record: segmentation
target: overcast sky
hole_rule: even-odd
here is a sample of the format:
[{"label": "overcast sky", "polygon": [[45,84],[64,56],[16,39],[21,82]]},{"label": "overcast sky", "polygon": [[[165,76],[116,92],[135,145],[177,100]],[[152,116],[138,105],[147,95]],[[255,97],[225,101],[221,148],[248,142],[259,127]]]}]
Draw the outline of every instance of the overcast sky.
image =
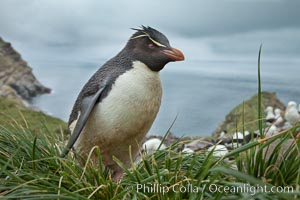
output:
[{"label": "overcast sky", "polygon": [[294,0],[201,0],[191,0],[185,1],[181,0],[147,1],[136,0],[126,1],[106,0],[108,1],[92,0],[0,0],[0,36],[12,43],[28,61],[43,60],[88,60],[100,60],[109,58],[119,51],[133,32],[130,28],[142,25],[148,25],[156,28],[167,35],[172,45],[181,49],[188,59],[209,59],[224,58],[237,55],[241,57],[257,53],[260,43],[263,43],[266,53],[272,57],[298,57],[300,53],[300,1]]}]

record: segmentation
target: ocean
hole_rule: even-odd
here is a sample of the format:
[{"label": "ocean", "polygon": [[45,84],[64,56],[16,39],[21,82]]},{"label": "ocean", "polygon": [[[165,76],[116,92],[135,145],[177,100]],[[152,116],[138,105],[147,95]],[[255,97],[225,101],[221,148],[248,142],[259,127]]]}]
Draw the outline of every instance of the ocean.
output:
[{"label": "ocean", "polygon": [[[224,119],[226,115],[237,105],[257,93],[257,59],[251,60],[243,60],[233,61],[223,60],[217,61],[195,60],[186,60],[185,62],[169,63],[161,72],[161,77],[163,88],[163,96],[161,108],[149,134],[164,135],[169,128],[177,115],[177,118],[171,130],[171,132],[177,136],[199,136],[210,135]],[[48,62],[41,61],[29,63],[34,67],[34,72],[37,77],[45,86],[49,87],[53,90],[51,94],[42,95],[37,97],[32,100],[32,104],[40,109],[44,112],[67,121],[73,105],[79,92],[85,83],[89,78],[105,61],[100,61],[88,63],[80,62]],[[300,103],[300,81],[299,77],[300,71],[300,61],[287,59],[284,61],[261,61],[262,90],[276,92],[278,97],[286,105],[288,101],[293,100]]]}]

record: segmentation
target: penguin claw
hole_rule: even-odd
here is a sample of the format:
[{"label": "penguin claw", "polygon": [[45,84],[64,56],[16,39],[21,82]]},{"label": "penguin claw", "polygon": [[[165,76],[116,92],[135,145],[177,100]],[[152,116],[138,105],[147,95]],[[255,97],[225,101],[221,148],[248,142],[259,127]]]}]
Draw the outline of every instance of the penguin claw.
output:
[{"label": "penguin claw", "polygon": [[113,176],[113,179],[111,179],[115,182],[120,182],[120,181],[123,177],[123,172],[121,171],[116,171]]}]

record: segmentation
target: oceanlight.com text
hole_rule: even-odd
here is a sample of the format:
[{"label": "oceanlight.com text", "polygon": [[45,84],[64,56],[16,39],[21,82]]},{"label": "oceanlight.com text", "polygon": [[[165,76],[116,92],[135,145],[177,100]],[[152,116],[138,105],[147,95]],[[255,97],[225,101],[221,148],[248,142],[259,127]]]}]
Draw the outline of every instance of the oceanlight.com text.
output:
[{"label": "oceanlight.com text", "polygon": [[291,186],[272,186],[262,185],[264,186],[259,185],[253,186],[249,184],[244,184],[236,186],[225,186],[214,184],[210,184],[208,189],[209,189],[210,192],[215,193],[247,193],[251,195],[254,195],[258,193],[292,193],[293,191],[293,187]]},{"label": "oceanlight.com text", "polygon": [[190,184],[183,185],[179,184],[176,184],[169,186],[164,185],[160,184],[137,184],[136,187],[136,191],[138,192],[149,193],[155,193],[166,194],[170,192],[177,193],[201,193],[205,191],[203,190],[207,190],[212,193],[247,193],[251,195],[254,195],[258,193],[293,193],[293,187],[291,186],[277,186],[257,185],[253,186],[249,184],[234,185],[230,186],[226,186],[214,184],[205,185],[202,187],[198,187],[194,185]]}]

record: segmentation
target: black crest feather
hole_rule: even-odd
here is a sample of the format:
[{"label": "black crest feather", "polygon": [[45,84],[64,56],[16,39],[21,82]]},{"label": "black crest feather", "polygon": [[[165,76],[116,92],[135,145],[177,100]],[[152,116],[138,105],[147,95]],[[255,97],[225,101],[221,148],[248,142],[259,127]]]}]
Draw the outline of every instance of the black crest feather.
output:
[{"label": "black crest feather", "polygon": [[139,28],[131,28],[131,29],[136,31],[137,32],[132,35],[131,39],[133,39],[141,35],[148,35],[146,36],[150,37],[156,41],[157,41],[167,46],[169,46],[169,42],[166,36],[157,30],[149,26],[143,26],[143,25]]}]

